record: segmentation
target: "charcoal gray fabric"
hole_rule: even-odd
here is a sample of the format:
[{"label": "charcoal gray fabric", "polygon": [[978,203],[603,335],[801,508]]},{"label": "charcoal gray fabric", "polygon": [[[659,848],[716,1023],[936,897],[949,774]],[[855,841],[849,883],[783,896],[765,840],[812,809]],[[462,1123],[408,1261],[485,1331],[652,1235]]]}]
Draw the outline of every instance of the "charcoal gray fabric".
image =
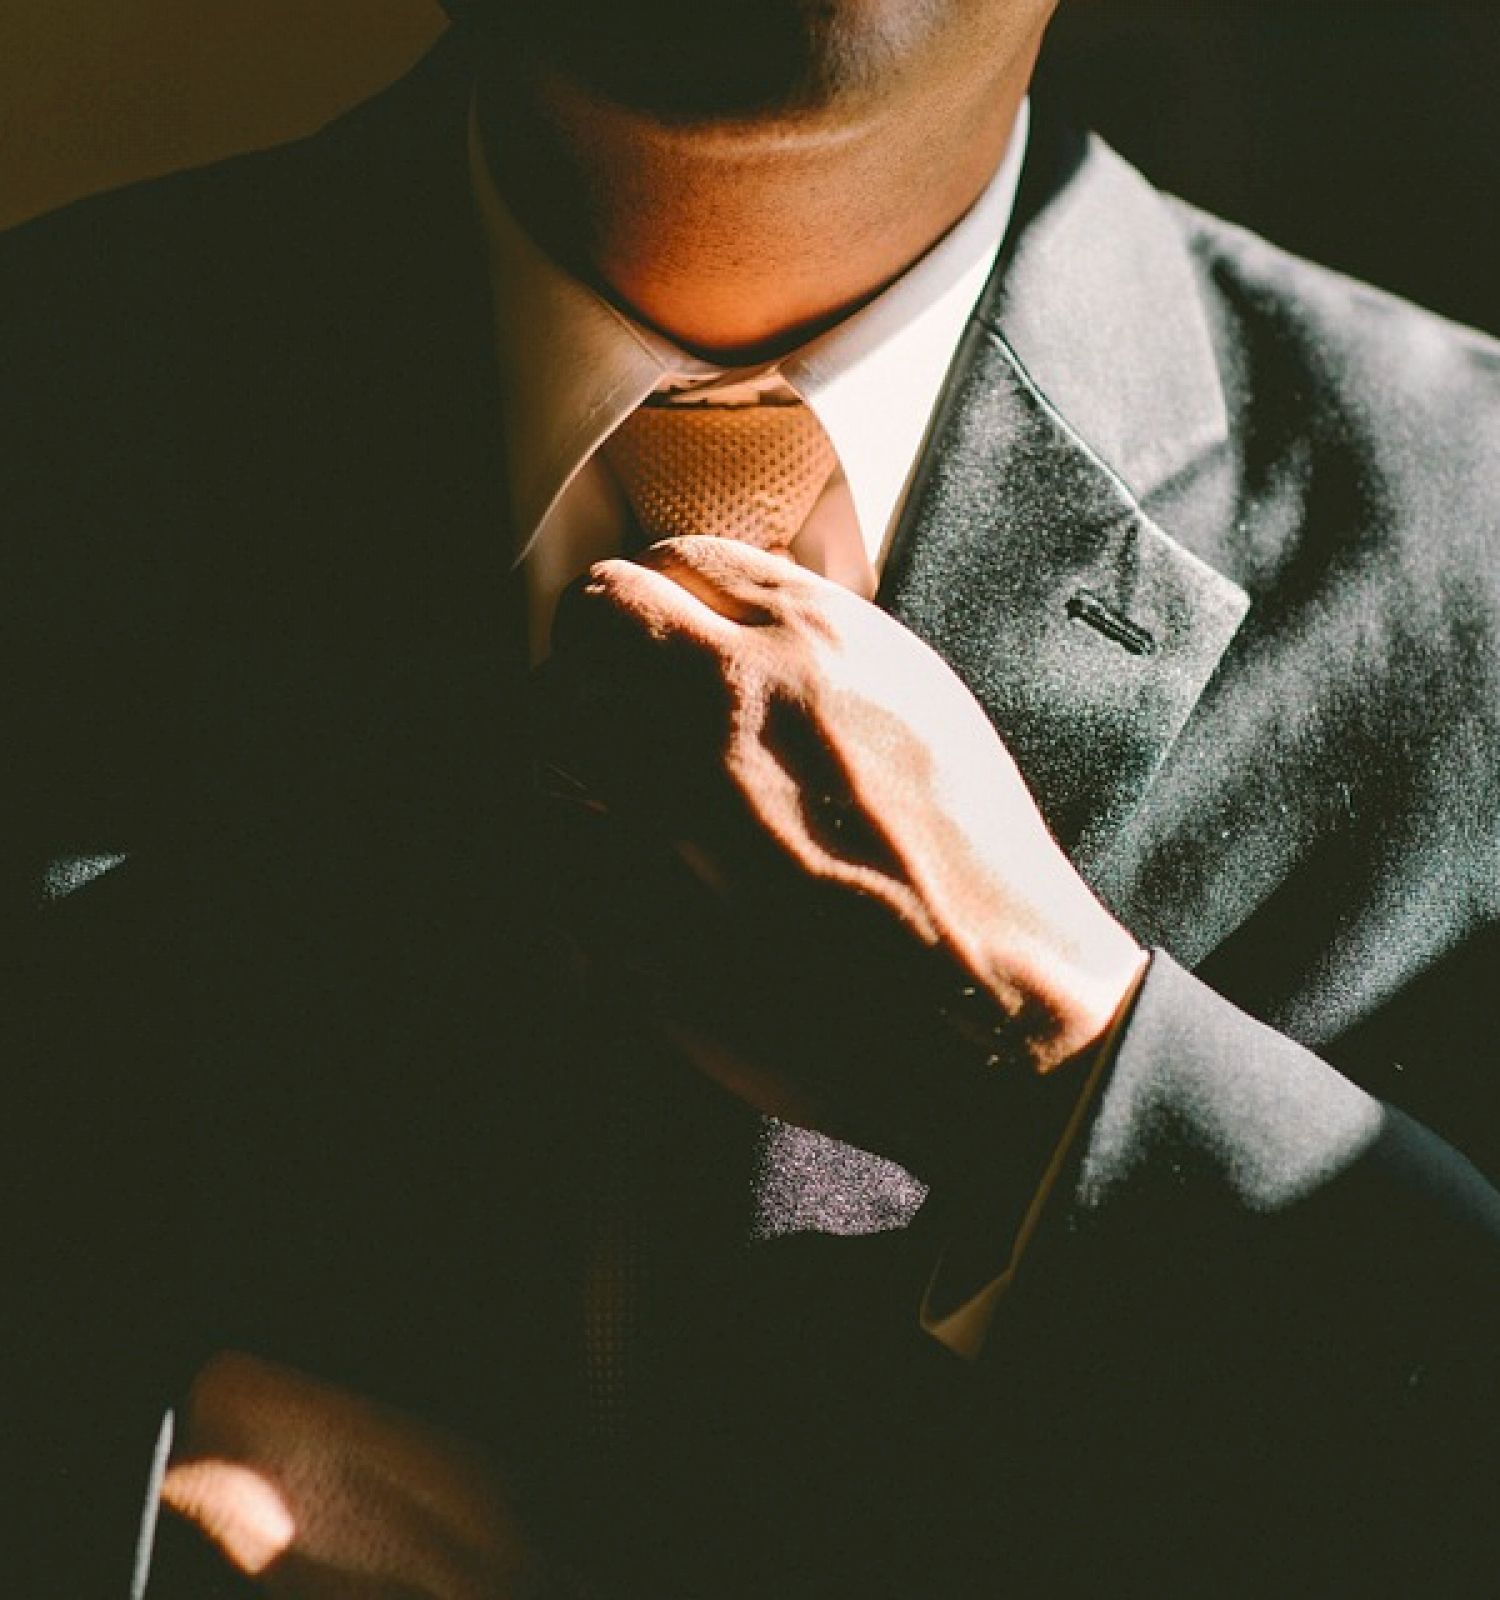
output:
[{"label": "charcoal gray fabric", "polygon": [[[667,1061],[605,985],[582,985],[548,930],[560,897],[659,912],[663,936],[691,937],[663,888],[538,803],[526,754],[525,629],[508,562],[488,297],[464,165],[467,69],[449,44],[392,91],[309,141],[73,206],[0,242],[0,503],[5,509],[2,725],[12,816],[0,849],[7,955],[7,1384],[8,1583],[19,1594],[125,1593],[159,1418],[205,1354],[235,1344],[378,1396],[503,1450],[532,1521],[619,1596],[1476,1593],[1493,1573],[1498,1307],[1500,1128],[1493,1027],[1500,737],[1500,375],[1494,346],[1166,200],[1105,149],[1039,117],[1016,226],[958,358],[886,577],[882,601],[945,654],[983,702],[1084,873],[1157,956],[1094,1118],[977,1366],[956,1362],[915,1327],[949,1202],[873,1156],[765,1125]],[[619,1085],[641,1099],[629,1123],[660,1256],[629,1437],[590,1448],[582,1285]]]}]

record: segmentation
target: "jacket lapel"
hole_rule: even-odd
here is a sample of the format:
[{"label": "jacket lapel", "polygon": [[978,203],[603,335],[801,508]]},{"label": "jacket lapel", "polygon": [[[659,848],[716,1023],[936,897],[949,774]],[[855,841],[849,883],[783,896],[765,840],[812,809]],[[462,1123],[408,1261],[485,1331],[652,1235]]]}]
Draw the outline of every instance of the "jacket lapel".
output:
[{"label": "jacket lapel", "polygon": [[1193,268],[1167,206],[1133,171],[1099,143],[1035,148],[1015,234],[965,336],[887,568],[881,602],[943,655],[970,686],[1013,751],[1055,833],[1085,870],[1100,864],[1119,825],[1137,806],[1208,683],[1249,607],[1245,591],[1153,521],[1145,508],[1154,495],[1171,502],[1184,480],[1228,473],[1227,417]]}]

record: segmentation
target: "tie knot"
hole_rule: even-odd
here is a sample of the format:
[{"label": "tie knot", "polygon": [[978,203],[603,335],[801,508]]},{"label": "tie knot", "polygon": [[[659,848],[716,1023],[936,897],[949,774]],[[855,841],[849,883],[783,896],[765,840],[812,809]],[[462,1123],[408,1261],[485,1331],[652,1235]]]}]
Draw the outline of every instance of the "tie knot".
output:
[{"label": "tie knot", "polygon": [[835,452],[819,421],[804,403],[744,406],[644,405],[628,418],[606,444],[605,453],[647,541],[690,534],[709,534],[741,540],[767,550],[789,548],[822,492],[836,464]]}]

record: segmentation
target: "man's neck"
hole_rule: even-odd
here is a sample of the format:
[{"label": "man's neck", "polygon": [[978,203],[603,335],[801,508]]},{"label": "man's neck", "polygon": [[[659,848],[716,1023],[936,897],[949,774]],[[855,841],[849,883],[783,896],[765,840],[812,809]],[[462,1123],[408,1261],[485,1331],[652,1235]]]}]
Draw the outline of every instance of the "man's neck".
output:
[{"label": "man's neck", "polygon": [[492,170],[513,212],[544,249],[603,293],[686,349],[732,365],[773,356],[799,343],[868,301],[933,246],[974,203],[1005,154],[1040,42],[1040,33],[1004,51],[979,55],[919,80],[857,116],[687,124],[667,122],[590,97],[572,84],[538,73],[525,82],[498,78],[481,82],[480,117]]}]

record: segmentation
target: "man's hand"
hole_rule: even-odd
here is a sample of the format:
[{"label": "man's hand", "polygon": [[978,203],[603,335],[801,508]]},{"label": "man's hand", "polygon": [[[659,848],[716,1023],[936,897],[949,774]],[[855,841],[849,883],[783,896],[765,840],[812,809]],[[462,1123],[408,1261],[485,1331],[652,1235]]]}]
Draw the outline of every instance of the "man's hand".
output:
[{"label": "man's hand", "polygon": [[385,1600],[394,1595],[431,1600],[502,1600],[541,1593],[535,1566],[511,1513],[498,1474],[473,1450],[380,1406],[286,1369],[240,1354],[224,1354],[207,1365],[194,1383],[182,1436],[162,1489],[165,1503],[208,1535],[235,1569],[258,1578],[269,1596],[295,1600]]},{"label": "man's hand", "polygon": [[545,756],[605,813],[612,847],[674,859],[693,878],[698,902],[688,936],[650,914],[591,953],[600,971],[629,977],[633,1001],[646,1003],[694,1060],[757,1106],[888,1154],[931,1180],[952,1162],[981,1081],[1003,1072],[1047,1072],[1080,1053],[1104,1032],[1143,967],[1143,952],[1090,893],[1049,833],[1008,752],[967,690],[935,654],[881,610],[781,558],[721,539],[663,541],[635,560],[603,561],[563,600],[540,726]]}]

